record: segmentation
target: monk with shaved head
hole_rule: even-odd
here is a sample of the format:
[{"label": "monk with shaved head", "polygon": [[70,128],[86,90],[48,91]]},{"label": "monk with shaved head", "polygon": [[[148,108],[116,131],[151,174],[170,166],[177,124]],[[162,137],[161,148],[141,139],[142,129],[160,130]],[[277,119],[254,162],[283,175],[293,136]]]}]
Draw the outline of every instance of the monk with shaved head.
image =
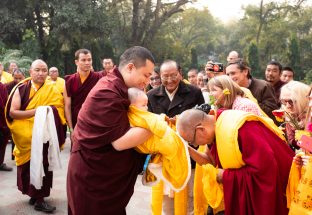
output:
[{"label": "monk with shaved head", "polygon": [[35,159],[36,156],[31,156],[34,121],[35,114],[39,106],[48,106],[52,107],[55,124],[48,124],[51,126],[55,126],[57,133],[57,137],[60,144],[64,144],[65,136],[62,124],[65,125],[64,105],[62,96],[51,82],[47,82],[46,79],[48,75],[48,65],[42,60],[38,59],[32,62],[29,72],[30,77],[20,81],[10,94],[6,108],[6,120],[9,128],[10,128],[15,147],[13,153],[14,154],[17,167],[17,185],[19,190],[30,197],[29,204],[34,206],[35,210],[41,211],[49,213],[53,212],[56,208],[50,205],[44,201],[44,197],[48,197],[50,194],[50,189],[52,186],[53,172],[49,170],[48,152],[49,144],[43,144],[42,153],[42,164],[38,163],[43,168],[44,174],[41,188],[37,188],[30,183],[30,175],[33,170],[30,164],[31,159]]},{"label": "monk with shaved head", "polygon": [[[272,215],[279,214],[288,214],[286,199],[285,195],[289,172],[292,161],[293,152],[287,145],[282,134],[281,135],[277,128],[273,127],[260,117],[251,113],[235,110],[229,110],[219,111],[217,117],[209,115],[200,110],[187,110],[179,116],[177,123],[177,130],[183,139],[193,145],[206,145],[206,150],[202,154],[189,146],[190,155],[198,164],[203,165],[203,173],[197,180],[202,181],[203,185],[202,191],[206,198],[207,202],[214,210],[214,214],[224,210],[226,215],[256,214],[254,215],[268,214]],[[201,208],[208,205],[197,205]],[[200,192],[197,188],[194,192]]]}]

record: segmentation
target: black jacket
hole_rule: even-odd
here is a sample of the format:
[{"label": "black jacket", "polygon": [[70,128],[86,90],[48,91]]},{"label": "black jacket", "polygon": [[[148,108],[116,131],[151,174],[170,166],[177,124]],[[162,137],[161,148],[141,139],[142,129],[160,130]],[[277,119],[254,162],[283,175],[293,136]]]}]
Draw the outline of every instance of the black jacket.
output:
[{"label": "black jacket", "polygon": [[204,104],[204,99],[201,90],[198,88],[189,84],[186,84],[182,81],[180,81],[177,91],[172,101],[170,101],[168,96],[163,85],[157,88],[151,90],[147,93],[148,99],[148,107],[149,111],[158,114],[164,113],[169,117],[173,117],[176,115],[180,114],[184,111],[192,108],[197,105]]}]

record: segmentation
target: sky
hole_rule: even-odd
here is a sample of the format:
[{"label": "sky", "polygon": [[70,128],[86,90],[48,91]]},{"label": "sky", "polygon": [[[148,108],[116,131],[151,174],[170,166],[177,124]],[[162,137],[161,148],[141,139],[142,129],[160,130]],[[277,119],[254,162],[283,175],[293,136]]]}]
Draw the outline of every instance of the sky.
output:
[{"label": "sky", "polygon": [[243,14],[242,10],[241,9],[243,5],[253,4],[257,6],[260,2],[260,0],[197,0],[196,4],[195,2],[193,6],[199,9],[204,7],[208,7],[209,10],[214,17],[218,18],[225,23],[233,19],[238,19],[242,18]]},{"label": "sky", "polygon": [[[214,17],[218,18],[225,23],[233,19],[237,20],[243,17],[242,5],[243,6],[245,6],[250,4],[255,5],[260,5],[260,0],[197,0],[197,2],[192,4],[194,5],[193,6],[199,9],[204,7],[208,7],[209,10]],[[312,5],[312,1],[310,0],[306,0],[305,5]],[[265,4],[271,0],[263,0]],[[286,0],[284,0],[275,0],[278,2],[282,2]],[[291,2],[296,2],[293,0],[288,0],[289,4]]]}]

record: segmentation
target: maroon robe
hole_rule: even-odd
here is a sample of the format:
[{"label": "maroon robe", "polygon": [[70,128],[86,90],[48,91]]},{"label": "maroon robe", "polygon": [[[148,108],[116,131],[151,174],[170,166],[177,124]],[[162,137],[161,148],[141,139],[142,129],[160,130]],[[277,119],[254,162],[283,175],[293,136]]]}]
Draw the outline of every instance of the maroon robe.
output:
[{"label": "maroon robe", "polygon": [[[24,164],[17,166],[17,185],[19,190],[24,194],[36,199],[47,197],[50,195],[50,189],[52,188],[53,178],[53,172],[48,170],[49,165],[48,160],[48,151],[49,145],[44,143],[43,148],[43,166],[45,175],[42,182],[42,189],[37,189],[32,185],[30,183],[30,160]],[[29,81],[26,83],[20,83],[17,89],[18,89],[20,94],[21,100],[21,110],[25,110],[31,100],[29,96],[31,88],[31,82]],[[51,106],[53,111],[56,128],[59,142],[60,145],[65,142],[65,132],[64,127],[61,122],[57,109],[53,106]],[[15,120],[10,118],[8,114],[11,106],[12,97],[8,102],[7,109],[7,114],[8,120]]]},{"label": "maroon robe", "polygon": [[4,86],[1,82],[0,84],[0,165],[3,163],[5,154],[6,147],[9,135],[9,131],[6,123],[5,116],[4,112],[6,103],[7,102],[8,94],[5,85]]},{"label": "maroon robe", "polygon": [[78,121],[74,131],[74,141],[68,167],[67,184],[67,192],[69,208],[69,214],[81,215],[88,214],[108,214],[121,215],[126,214],[125,208],[132,196],[137,175],[142,169],[145,156],[138,153],[133,149],[129,149],[121,151],[116,151],[113,147],[111,143],[125,134],[130,128],[127,114],[128,108],[130,103],[128,99],[127,87],[119,71],[115,69],[112,74],[109,74],[100,80],[91,91],[82,107],[78,117]]},{"label": "maroon robe", "polygon": [[79,111],[87,96],[90,91],[95,85],[102,76],[103,78],[103,73],[99,72],[90,72],[90,73],[86,80],[82,83],[79,74],[77,73],[70,75],[65,76],[65,84],[68,98],[69,97],[71,97],[71,109],[72,125],[74,128],[77,122],[77,118]]},{"label": "maroon robe", "polygon": [[11,82],[5,84],[6,88],[8,92],[8,96],[10,94],[13,89],[17,84],[15,81],[11,81]]},{"label": "maroon robe", "polygon": [[[238,139],[240,150],[242,153],[242,158],[246,165],[239,169],[228,169],[224,171],[223,178],[225,213],[227,215],[277,215],[275,214],[284,215],[288,214],[288,210],[286,206],[286,188],[290,169],[294,152],[288,147],[286,143],[273,133],[260,122],[252,121],[248,121],[238,130]],[[215,145],[211,146],[211,151],[217,159],[217,157]],[[216,162],[220,165],[219,161]]]}]

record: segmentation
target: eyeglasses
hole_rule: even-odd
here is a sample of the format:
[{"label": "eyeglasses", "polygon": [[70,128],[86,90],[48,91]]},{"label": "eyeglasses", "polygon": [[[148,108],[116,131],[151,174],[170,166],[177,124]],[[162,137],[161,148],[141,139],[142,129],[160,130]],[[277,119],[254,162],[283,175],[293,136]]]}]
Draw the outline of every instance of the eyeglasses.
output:
[{"label": "eyeglasses", "polygon": [[150,81],[156,81],[160,80],[160,77],[152,77],[151,76]]},{"label": "eyeglasses", "polygon": [[295,101],[288,99],[282,99],[280,100],[283,105],[286,105],[287,103],[291,106],[293,106]]},{"label": "eyeglasses", "polygon": [[168,76],[161,76],[161,79],[165,81],[168,81],[170,78],[173,82],[174,81],[178,80],[179,74],[178,72],[177,74],[175,74]]},{"label": "eyeglasses", "polygon": [[202,123],[204,119],[205,115],[204,111],[203,113],[202,111],[202,117],[200,121],[200,123],[198,123],[195,127],[195,129],[192,141],[189,141],[188,144],[191,145],[197,145],[195,144],[196,140],[196,134],[198,126],[200,126]]}]

